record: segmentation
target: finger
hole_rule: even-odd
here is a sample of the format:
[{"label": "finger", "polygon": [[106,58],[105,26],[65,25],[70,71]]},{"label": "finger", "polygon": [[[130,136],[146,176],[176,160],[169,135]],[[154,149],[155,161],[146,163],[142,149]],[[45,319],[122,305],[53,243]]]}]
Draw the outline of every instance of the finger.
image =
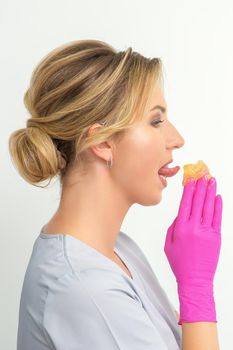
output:
[{"label": "finger", "polygon": [[196,221],[201,221],[202,212],[203,210],[203,206],[206,194],[208,180],[207,179],[205,176],[202,176],[202,177],[198,179],[196,186],[195,191],[193,198],[192,205],[191,214],[191,218],[195,220]]},{"label": "finger", "polygon": [[221,233],[222,214],[223,203],[221,195],[217,195],[215,199],[214,215],[213,218],[212,226],[215,232],[220,233]]},{"label": "finger", "polygon": [[212,224],[214,212],[215,203],[216,191],[216,182],[215,178],[211,178],[211,179],[208,184],[206,195],[204,203],[203,211],[202,216],[202,224],[207,226],[211,226]]},{"label": "finger", "polygon": [[189,180],[185,186],[184,187],[182,196],[178,212],[178,217],[179,215],[180,220],[185,221],[189,219],[191,211],[192,204],[193,194],[195,190],[196,183],[195,180]]}]

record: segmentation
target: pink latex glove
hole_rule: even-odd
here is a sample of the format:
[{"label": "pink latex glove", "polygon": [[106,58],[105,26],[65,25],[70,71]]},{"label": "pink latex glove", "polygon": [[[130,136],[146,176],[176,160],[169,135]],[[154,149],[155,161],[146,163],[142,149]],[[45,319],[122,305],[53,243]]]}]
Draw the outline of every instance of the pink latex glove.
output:
[{"label": "pink latex glove", "polygon": [[[213,281],[218,262],[221,244],[222,199],[221,195],[216,195],[216,178],[210,179],[208,185],[208,180],[204,176],[196,181],[189,181],[184,187],[179,209],[178,214],[172,224],[168,229],[164,249],[171,268],[176,278],[180,305],[180,318],[178,324],[180,325],[184,322],[217,322],[214,297],[213,285]],[[215,182],[211,183],[212,179]]]}]

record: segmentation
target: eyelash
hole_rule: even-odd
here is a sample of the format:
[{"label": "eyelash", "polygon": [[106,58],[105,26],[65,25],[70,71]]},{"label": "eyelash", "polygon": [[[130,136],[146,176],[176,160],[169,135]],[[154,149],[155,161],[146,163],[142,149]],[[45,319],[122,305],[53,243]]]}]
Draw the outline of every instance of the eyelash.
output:
[{"label": "eyelash", "polygon": [[164,120],[155,120],[157,121],[153,121],[152,124],[153,125],[155,125],[155,127],[158,127],[158,123],[159,124],[164,122]]}]

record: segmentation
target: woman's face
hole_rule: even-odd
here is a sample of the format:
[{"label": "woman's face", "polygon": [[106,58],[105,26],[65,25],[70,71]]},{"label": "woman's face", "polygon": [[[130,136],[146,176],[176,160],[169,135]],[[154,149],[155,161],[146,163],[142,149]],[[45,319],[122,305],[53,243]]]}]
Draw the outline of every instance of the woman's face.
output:
[{"label": "woman's face", "polygon": [[[165,188],[160,179],[158,172],[161,167],[173,159],[173,149],[184,146],[184,139],[168,119],[166,110],[167,106],[161,88],[157,87],[151,101],[150,112],[145,118],[127,130],[124,136],[118,144],[113,155],[113,166],[111,171],[114,181],[122,192],[127,195],[127,199],[131,204],[136,203],[143,205],[151,205],[159,203],[161,199],[161,191]],[[172,167],[178,164],[173,164],[168,167]],[[169,178],[167,178],[168,183],[169,185]],[[157,106],[161,106],[162,110]],[[161,119],[162,123],[158,123]]]}]

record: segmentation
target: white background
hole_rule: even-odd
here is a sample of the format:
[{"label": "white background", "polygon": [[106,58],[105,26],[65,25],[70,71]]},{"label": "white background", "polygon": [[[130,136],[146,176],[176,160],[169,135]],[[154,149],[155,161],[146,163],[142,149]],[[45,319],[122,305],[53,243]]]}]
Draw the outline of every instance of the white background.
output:
[{"label": "white background", "polygon": [[219,336],[221,349],[230,349],[232,344],[233,305],[232,298],[233,293],[232,270],[233,249],[232,228],[232,150],[233,133],[232,110],[233,55],[232,35],[233,29],[233,1],[198,0],[194,1],[187,0],[119,1],[70,1],[47,0],[33,1],[6,1],[1,7],[1,53],[0,57],[1,83],[0,189],[1,197],[0,223],[1,245],[0,270],[1,274],[0,323],[0,349],[11,350],[16,348],[19,300],[25,271],[32,249],[33,244],[42,226],[50,219],[57,207],[59,199],[59,187],[58,182],[48,189],[35,188],[21,178],[12,164],[8,150],[8,138],[11,131],[25,126],[28,115],[23,103],[23,95],[28,85],[32,70],[42,57],[54,48],[69,41],[81,39],[98,39],[108,42],[118,50],[125,50],[128,46],[148,57],[162,57],[165,71],[165,98],[168,105],[168,117],[185,139],[185,146],[173,153],[175,165],[180,164],[181,170],[174,178],[168,179],[168,187],[163,190],[161,203],[156,206],[145,207],[135,204],[127,214],[121,229],[135,240],[145,253],[162,285],[178,311],[179,307],[175,279],[163,250],[167,228],[176,216],[183,188],[181,184],[184,164],[193,163],[200,159],[204,160],[217,180],[217,191],[223,198],[222,247],[214,284]]}]

